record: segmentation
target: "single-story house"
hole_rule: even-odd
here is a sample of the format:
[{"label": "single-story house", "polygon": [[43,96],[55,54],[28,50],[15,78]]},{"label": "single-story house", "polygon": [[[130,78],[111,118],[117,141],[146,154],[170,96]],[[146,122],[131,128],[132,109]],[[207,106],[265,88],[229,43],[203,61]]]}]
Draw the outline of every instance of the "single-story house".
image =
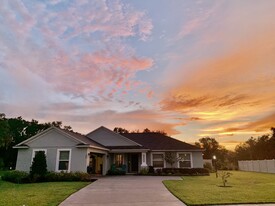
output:
[{"label": "single-story house", "polygon": [[107,128],[102,126],[86,135],[84,135],[54,127],[51,127],[44,131],[14,146],[18,151],[16,170],[25,171],[29,171],[36,152],[40,151],[44,151],[46,155],[47,167],[48,171],[68,171],[66,172],[75,171],[88,172],[96,174],[101,174],[105,175],[111,167],[123,168],[127,173],[137,173],[143,168],[150,166],[157,168],[171,167],[165,160],[165,153],[171,152],[181,159],[171,166],[178,168],[203,168],[202,150],[197,147],[159,133],[134,133],[118,134]]}]

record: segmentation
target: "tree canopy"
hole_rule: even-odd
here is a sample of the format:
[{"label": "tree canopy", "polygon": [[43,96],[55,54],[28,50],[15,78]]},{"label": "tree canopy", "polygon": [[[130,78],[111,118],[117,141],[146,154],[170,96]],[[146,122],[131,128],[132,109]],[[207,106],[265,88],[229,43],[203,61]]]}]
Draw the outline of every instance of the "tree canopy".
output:
[{"label": "tree canopy", "polygon": [[271,134],[267,134],[260,136],[257,138],[252,137],[250,138],[246,141],[245,142],[238,145],[235,150],[237,159],[240,160],[255,160],[274,159],[275,157],[275,128],[271,128]]},{"label": "tree canopy", "polygon": [[43,123],[39,123],[37,120],[32,119],[31,121],[24,120],[21,116],[14,118],[6,118],[5,114],[1,113],[0,116],[0,161],[4,162],[4,167],[15,167],[17,155],[17,150],[13,149],[12,147],[21,142],[31,137],[48,128],[52,126],[65,129],[72,131],[72,128],[69,126],[62,126],[62,121],[56,121]]}]

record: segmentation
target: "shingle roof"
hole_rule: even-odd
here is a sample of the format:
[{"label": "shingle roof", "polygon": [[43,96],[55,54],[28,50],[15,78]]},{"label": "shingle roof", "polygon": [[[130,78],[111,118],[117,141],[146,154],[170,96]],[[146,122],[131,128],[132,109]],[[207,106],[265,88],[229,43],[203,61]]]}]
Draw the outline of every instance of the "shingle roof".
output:
[{"label": "shingle roof", "polygon": [[125,133],[124,136],[140,144],[145,148],[152,150],[179,150],[188,151],[202,151],[201,149],[197,147],[192,145],[173,138],[159,133]]},{"label": "shingle roof", "polygon": [[79,133],[73,132],[67,130],[61,129],[61,130],[71,136],[73,136],[73,137],[81,142],[83,142],[83,143],[88,145],[102,148],[107,148],[105,147],[99,143],[94,141],[86,136]]}]

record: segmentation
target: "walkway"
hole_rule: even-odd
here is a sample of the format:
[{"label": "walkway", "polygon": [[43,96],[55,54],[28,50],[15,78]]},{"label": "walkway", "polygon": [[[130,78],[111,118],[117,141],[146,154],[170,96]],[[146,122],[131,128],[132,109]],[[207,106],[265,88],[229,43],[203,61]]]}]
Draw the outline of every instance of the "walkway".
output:
[{"label": "walkway", "polygon": [[65,201],[60,204],[60,206],[127,206],[183,206],[185,205],[170,193],[161,182],[166,179],[172,180],[171,179],[179,180],[179,177],[172,177],[150,176],[108,176],[100,178],[96,181],[67,198]]}]

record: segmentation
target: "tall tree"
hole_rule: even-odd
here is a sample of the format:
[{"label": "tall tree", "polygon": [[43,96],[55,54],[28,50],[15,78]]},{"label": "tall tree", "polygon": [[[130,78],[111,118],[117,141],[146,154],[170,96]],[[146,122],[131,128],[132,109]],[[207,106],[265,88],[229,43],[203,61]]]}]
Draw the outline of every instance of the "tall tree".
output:
[{"label": "tall tree", "polygon": [[199,146],[205,150],[203,153],[203,155],[204,159],[212,159],[214,155],[217,155],[217,152],[220,147],[219,143],[214,139],[216,138],[205,137],[200,139],[199,138],[199,142],[195,143],[198,147]]},{"label": "tall tree", "polygon": [[112,130],[115,132],[121,134],[125,133],[129,133],[129,131],[127,129],[119,127],[116,127]]}]

